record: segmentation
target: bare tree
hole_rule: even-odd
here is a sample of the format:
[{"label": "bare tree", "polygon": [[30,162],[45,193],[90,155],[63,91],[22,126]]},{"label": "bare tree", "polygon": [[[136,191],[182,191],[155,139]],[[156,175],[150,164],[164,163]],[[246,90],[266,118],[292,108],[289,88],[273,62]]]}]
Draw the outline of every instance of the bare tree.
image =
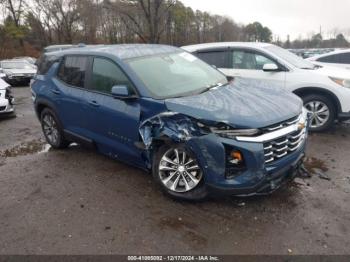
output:
[{"label": "bare tree", "polygon": [[170,8],[175,4],[175,0],[121,0],[115,3],[119,6],[118,10],[123,17],[123,21],[124,21],[126,25],[130,25],[129,29],[139,37],[143,42],[154,43],[159,43],[161,36],[164,32],[166,28],[166,23]]}]

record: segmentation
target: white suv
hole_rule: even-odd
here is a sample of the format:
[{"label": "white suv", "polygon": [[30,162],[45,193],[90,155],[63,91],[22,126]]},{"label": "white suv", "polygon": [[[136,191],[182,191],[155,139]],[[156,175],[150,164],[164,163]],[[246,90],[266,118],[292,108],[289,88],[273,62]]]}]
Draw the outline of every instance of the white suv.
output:
[{"label": "white suv", "polygon": [[248,43],[229,42],[225,43],[210,43],[181,47],[185,50],[192,53],[201,59],[214,66],[228,76],[233,77],[241,77],[262,80],[285,88],[301,97],[307,110],[311,113],[311,124],[310,129],[313,131],[322,131],[330,127],[336,119],[340,121],[350,119],[350,71],[345,69],[323,66],[316,66],[309,62],[280,47],[271,44],[263,43]]}]

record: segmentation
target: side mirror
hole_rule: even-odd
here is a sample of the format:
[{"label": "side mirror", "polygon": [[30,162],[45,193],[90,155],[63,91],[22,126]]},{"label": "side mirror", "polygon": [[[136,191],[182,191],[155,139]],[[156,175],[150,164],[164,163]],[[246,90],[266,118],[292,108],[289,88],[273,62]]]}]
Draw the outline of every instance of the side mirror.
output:
[{"label": "side mirror", "polygon": [[226,76],[227,81],[230,82],[234,80],[234,77],[230,76]]},{"label": "side mirror", "polygon": [[215,69],[217,69],[217,66],[215,65],[210,65]]},{"label": "side mirror", "polygon": [[263,69],[263,71],[268,72],[275,72],[279,71],[279,67],[275,64],[264,64]]},{"label": "side mirror", "polygon": [[116,85],[111,88],[111,93],[115,98],[119,98],[123,99],[132,97],[131,96],[128,87],[124,85]]}]

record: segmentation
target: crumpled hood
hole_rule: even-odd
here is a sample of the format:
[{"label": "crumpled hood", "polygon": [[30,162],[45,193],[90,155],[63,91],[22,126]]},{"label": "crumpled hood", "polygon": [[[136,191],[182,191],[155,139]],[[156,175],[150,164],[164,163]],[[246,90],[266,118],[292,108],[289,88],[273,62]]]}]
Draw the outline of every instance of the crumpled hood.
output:
[{"label": "crumpled hood", "polygon": [[34,74],[36,73],[36,69],[3,69],[4,73],[9,74]]},{"label": "crumpled hood", "polygon": [[221,122],[237,128],[259,128],[268,126],[291,118],[301,113],[302,107],[302,102],[300,98],[289,92],[284,91],[282,87],[272,86],[266,82],[236,78],[232,84],[216,88],[202,94],[179,98],[172,98],[165,101],[166,107],[171,111],[180,113],[200,120],[204,120],[217,123]]}]

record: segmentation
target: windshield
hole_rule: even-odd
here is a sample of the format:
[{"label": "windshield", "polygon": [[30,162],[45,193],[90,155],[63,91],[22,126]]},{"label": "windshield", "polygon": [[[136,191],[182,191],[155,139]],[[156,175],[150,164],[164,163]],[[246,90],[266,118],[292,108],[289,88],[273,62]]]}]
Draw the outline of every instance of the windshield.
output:
[{"label": "windshield", "polygon": [[1,65],[3,69],[33,69],[34,67],[30,64],[27,62],[2,62]]},{"label": "windshield", "polygon": [[219,86],[227,83],[226,77],[218,71],[189,53],[183,52],[178,53],[162,54],[161,55],[135,58],[126,60],[126,62],[143,82],[155,98],[166,98],[183,96],[201,93],[210,88],[215,86]]},{"label": "windshield", "polygon": [[270,45],[266,47],[264,47],[268,50],[273,53],[277,56],[281,58],[294,66],[301,69],[315,69],[315,65],[314,65],[310,62],[303,59],[289,51],[280,47],[274,45]]}]

